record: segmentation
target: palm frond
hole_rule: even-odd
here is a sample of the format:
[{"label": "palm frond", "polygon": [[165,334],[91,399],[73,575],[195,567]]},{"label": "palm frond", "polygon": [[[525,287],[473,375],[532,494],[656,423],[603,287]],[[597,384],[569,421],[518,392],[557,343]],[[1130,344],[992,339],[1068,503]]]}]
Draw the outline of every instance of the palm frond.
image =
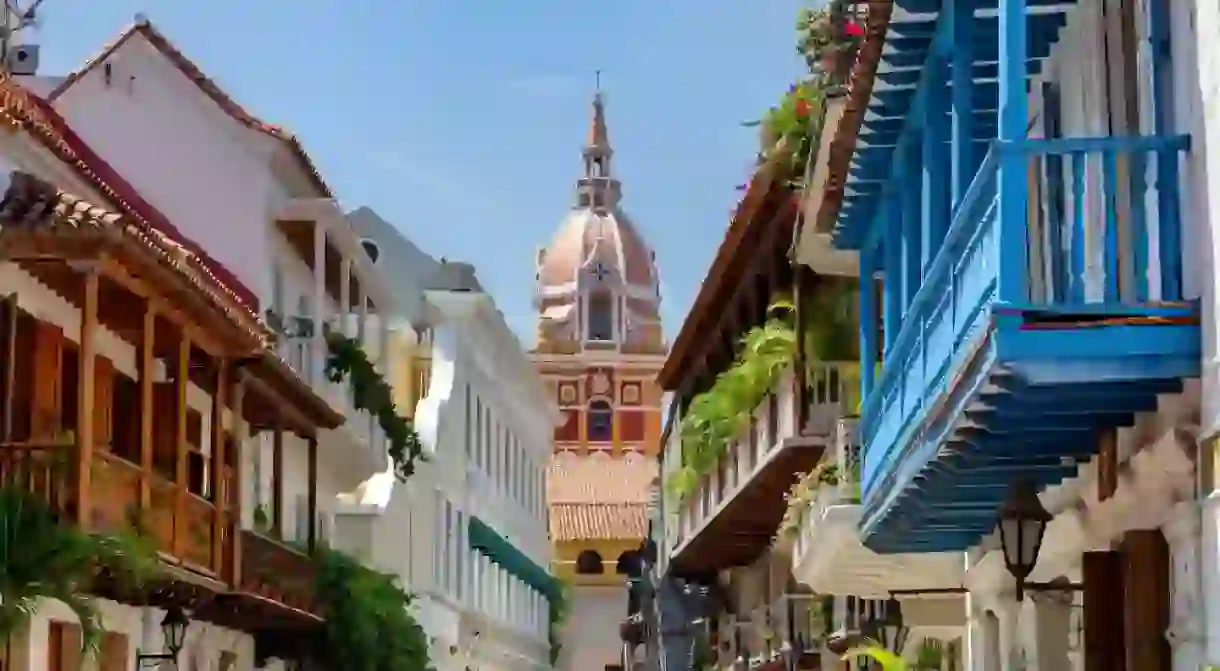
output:
[{"label": "palm frond", "polygon": [[873,644],[859,647],[850,650],[841,657],[844,661],[865,657],[871,658],[881,666],[882,671],[911,671],[901,656],[878,645]]}]

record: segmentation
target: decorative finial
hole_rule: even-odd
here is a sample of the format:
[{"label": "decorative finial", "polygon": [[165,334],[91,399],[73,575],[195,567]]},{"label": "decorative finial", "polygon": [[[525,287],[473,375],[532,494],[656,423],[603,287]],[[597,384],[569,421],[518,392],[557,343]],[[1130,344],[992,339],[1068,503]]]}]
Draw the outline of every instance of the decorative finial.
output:
[{"label": "decorative finial", "polygon": [[598,68],[595,72],[595,91],[600,94],[600,76],[601,72]]}]

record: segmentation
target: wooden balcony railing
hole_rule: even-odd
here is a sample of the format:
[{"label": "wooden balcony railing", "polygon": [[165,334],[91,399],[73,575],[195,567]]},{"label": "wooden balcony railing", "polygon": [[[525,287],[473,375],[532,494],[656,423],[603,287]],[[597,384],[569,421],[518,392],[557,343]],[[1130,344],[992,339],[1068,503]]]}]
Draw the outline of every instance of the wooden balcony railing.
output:
[{"label": "wooden balcony railing", "polygon": [[[880,475],[895,463],[907,444],[900,440],[954,380],[964,352],[976,347],[976,336],[986,328],[996,304],[1062,315],[1088,315],[1097,320],[1109,315],[1158,317],[1158,307],[1181,300],[1181,187],[1178,162],[1190,144],[1186,136],[1112,137],[994,142],[952,219],[945,241],[924,273],[910,302],[888,318],[900,326],[886,345],[883,372],[873,385],[870,379],[861,424],[864,451],[863,486],[866,498]],[[1030,174],[1015,193],[1003,194],[998,174],[1001,165],[1018,166]],[[1001,197],[1026,200],[1018,218],[999,206]]]},{"label": "wooden balcony railing", "polygon": [[[761,472],[776,452],[794,439],[823,438],[829,443],[834,433],[836,421],[844,415],[853,413],[858,402],[859,368],[856,363],[820,363],[812,365],[804,383],[807,408],[802,412],[798,387],[803,382],[790,371],[783,375],[773,391],[754,411],[753,420],[742,436],[725,451],[714,470],[707,475],[686,501],[681,516],[682,538],[690,538],[719,508],[721,503],[731,498]],[[806,425],[800,425],[803,413]]]},{"label": "wooden balcony railing", "polygon": [[[233,529],[233,522],[210,501],[155,473],[141,470],[138,466],[108,452],[95,449],[91,467],[90,484],[92,507],[84,516],[93,531],[135,531],[151,536],[157,549],[166,560],[183,565],[202,574],[224,581],[231,577],[231,571],[226,570],[227,540]],[[0,447],[0,482],[5,486],[17,486],[33,493],[69,519],[74,517],[80,500],[76,493],[76,447],[71,444],[38,446],[29,444]]]},{"label": "wooden balcony railing", "polygon": [[242,529],[242,568],[240,590],[287,605],[298,610],[312,613],[316,611],[315,591],[316,566],[312,558],[302,551],[252,531]]}]

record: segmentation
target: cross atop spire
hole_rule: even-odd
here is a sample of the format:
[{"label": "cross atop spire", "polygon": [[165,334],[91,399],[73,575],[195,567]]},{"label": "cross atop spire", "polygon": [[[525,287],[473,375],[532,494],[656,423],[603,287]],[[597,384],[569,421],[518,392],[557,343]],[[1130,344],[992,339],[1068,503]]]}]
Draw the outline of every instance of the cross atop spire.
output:
[{"label": "cross atop spire", "polygon": [[596,89],[592,101],[593,112],[586,144],[582,151],[584,162],[584,174],[578,185],[578,206],[599,209],[612,209],[617,205],[619,198],[619,183],[614,179],[611,164],[613,153],[609,140],[603,96],[600,87],[600,69],[595,74]]},{"label": "cross atop spire", "polygon": [[597,87],[593,100],[593,113],[591,121],[587,144],[589,148],[600,149],[608,153],[610,148],[602,93],[600,89],[600,71],[597,71]]}]

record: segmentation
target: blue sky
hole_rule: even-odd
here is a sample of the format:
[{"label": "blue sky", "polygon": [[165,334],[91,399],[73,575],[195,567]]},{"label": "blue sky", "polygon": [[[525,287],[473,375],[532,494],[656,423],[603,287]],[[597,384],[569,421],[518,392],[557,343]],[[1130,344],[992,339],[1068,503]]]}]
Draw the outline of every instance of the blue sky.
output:
[{"label": "blue sky", "polygon": [[668,338],[674,338],[722,237],[757,145],[754,129],[739,127],[742,121],[757,118],[797,76],[800,65],[793,51],[793,22],[801,0],[357,0],[264,0],[220,3],[203,0],[49,0],[42,8],[43,74],[71,71],[143,12],[232,95],[259,116],[297,132],[348,209],[369,204],[431,255],[474,262],[500,307],[527,342],[532,341],[532,298],[535,249],[547,243],[571,203],[596,70],[600,69],[618,176],[624,183],[624,206],[656,252],[662,275],[663,313]]}]

